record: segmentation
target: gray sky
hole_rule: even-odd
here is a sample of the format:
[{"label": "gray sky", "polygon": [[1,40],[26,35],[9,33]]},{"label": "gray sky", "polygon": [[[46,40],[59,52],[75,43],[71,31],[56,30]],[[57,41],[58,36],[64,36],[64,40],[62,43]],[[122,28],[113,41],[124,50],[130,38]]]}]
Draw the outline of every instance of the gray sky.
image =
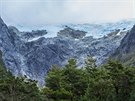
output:
[{"label": "gray sky", "polygon": [[108,22],[120,20],[122,19],[135,18],[135,0],[0,0],[0,14],[4,20],[7,24],[16,25],[36,26],[41,26],[47,24],[55,24],[74,23],[84,23],[99,22],[103,22],[107,21]]}]

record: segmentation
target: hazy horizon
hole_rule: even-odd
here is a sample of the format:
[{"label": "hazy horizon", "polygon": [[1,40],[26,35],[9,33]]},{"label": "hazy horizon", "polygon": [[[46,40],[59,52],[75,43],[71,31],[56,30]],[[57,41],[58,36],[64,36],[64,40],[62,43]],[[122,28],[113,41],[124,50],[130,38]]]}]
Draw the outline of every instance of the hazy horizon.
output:
[{"label": "hazy horizon", "polygon": [[3,19],[8,25],[12,25],[17,26],[17,25],[24,26],[41,26],[49,24],[64,24],[68,23],[77,24],[87,23],[100,22],[98,23],[108,22],[119,21],[119,20],[135,18],[135,0],[73,0],[54,0],[56,1],[50,0],[28,0],[30,1],[24,0],[1,0],[0,3],[0,15]]}]

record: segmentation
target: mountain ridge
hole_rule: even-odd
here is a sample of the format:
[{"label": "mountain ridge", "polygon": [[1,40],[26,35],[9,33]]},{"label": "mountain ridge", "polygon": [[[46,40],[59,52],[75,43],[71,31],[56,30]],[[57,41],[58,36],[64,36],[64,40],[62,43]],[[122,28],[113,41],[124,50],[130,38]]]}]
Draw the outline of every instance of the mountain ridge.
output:
[{"label": "mountain ridge", "polygon": [[116,50],[114,54],[112,55],[112,59],[113,58],[122,62],[126,64],[126,65],[130,65],[135,66],[135,56],[134,58],[135,52],[135,24],[132,29],[129,31],[127,33],[123,39],[122,40],[120,45]]},{"label": "mountain ridge", "polygon": [[131,29],[134,24],[135,20],[135,19],[125,19],[127,20],[122,20],[114,22],[98,23],[93,23],[77,24],[62,24],[50,25],[46,25],[39,27],[32,27],[28,26],[30,27],[20,26],[22,27],[16,26],[18,30],[19,29],[22,33],[23,31],[26,32],[31,32],[33,30],[39,30],[39,29],[41,30],[46,29],[48,33],[45,37],[48,38],[56,37],[57,36],[56,32],[57,33],[61,30],[62,30],[67,26],[75,30],[79,30],[87,32],[86,36],[93,36],[95,38],[100,38],[107,34],[112,32],[113,31],[117,30],[118,29],[119,29],[123,30],[121,29],[126,28],[125,31],[127,31]]},{"label": "mountain ridge", "polygon": [[[126,34],[128,32],[124,30],[115,30],[103,37],[99,38],[94,38],[91,36],[82,37],[78,39],[74,38],[57,36],[52,38],[48,38],[44,37],[47,33],[47,31],[46,30],[42,30],[30,32],[21,32],[15,28],[13,27],[7,27],[1,19],[0,22],[0,49],[2,53],[3,60],[7,69],[11,71],[15,76],[21,76],[25,75],[29,78],[35,80],[37,80],[39,85],[43,86],[44,84],[44,77],[46,76],[52,65],[57,65],[60,67],[64,66],[67,63],[68,59],[73,58],[77,59],[78,63],[76,64],[81,67],[84,64],[87,57],[89,55],[97,59],[97,64],[99,65],[104,63],[120,44],[120,42]],[[76,32],[82,35],[82,31],[77,31],[77,29],[75,29],[71,28],[73,32]],[[34,37],[38,39],[29,41],[26,39],[33,39]],[[42,36],[38,38],[37,38],[37,36]],[[39,31],[40,32],[42,33],[39,35]],[[70,32],[69,29],[68,32]],[[68,33],[71,34],[73,33]]]}]

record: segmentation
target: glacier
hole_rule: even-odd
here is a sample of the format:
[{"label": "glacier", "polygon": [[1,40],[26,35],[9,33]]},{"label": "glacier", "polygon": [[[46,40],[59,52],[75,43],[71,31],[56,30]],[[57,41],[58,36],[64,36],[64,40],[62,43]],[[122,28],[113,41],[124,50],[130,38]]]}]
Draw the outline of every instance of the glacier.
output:
[{"label": "glacier", "polygon": [[125,19],[127,20],[123,20],[115,22],[99,23],[95,23],[89,24],[91,23],[83,24],[62,24],[50,25],[46,25],[38,27],[32,27],[26,26],[28,27],[22,26],[15,26],[21,31],[25,31],[27,32],[33,30],[41,30],[46,29],[48,33],[48,34],[44,36],[46,38],[57,37],[57,33],[61,30],[65,28],[65,26],[67,26],[76,30],[79,30],[87,32],[86,36],[93,36],[95,38],[100,38],[116,30],[117,29],[123,30],[124,29],[126,31],[130,30],[134,24],[135,20],[135,19]]}]

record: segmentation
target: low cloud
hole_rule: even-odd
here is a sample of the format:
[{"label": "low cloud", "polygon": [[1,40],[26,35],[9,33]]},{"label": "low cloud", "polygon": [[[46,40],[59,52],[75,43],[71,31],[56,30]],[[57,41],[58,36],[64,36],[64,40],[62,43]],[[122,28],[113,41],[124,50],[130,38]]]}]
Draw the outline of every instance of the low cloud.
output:
[{"label": "low cloud", "polygon": [[7,24],[17,25],[36,26],[40,26],[48,24],[55,24],[74,23],[83,23],[98,22],[111,21],[115,21],[117,20],[131,18],[135,17],[134,12],[135,9],[133,3],[134,5],[134,0],[1,0],[0,3],[0,14],[4,20]]}]

